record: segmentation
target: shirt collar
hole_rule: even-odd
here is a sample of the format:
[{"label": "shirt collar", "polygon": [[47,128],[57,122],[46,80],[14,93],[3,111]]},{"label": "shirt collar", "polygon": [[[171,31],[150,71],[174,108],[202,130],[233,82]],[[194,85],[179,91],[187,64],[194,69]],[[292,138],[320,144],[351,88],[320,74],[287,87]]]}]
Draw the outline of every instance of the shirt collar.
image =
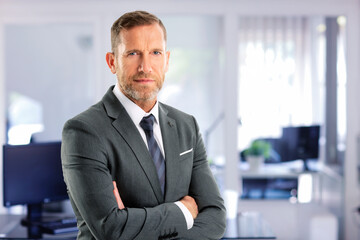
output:
[{"label": "shirt collar", "polygon": [[143,117],[148,116],[151,114],[155,117],[155,121],[158,125],[159,121],[159,112],[158,101],[156,101],[156,103],[149,113],[146,112],[127,97],[121,92],[118,83],[116,83],[115,88],[114,86],[113,92],[117,98],[124,107],[127,112],[132,120],[135,124],[135,125],[139,125],[139,124]]}]

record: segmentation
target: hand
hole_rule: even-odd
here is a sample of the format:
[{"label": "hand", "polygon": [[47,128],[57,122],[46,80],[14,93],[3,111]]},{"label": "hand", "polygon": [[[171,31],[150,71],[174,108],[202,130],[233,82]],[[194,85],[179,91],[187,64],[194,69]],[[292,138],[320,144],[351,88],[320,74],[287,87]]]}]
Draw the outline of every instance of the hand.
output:
[{"label": "hand", "polygon": [[193,219],[195,219],[197,217],[198,213],[198,207],[195,201],[195,199],[189,196],[186,196],[184,197],[179,201],[184,204],[187,209],[189,210],[192,215]]},{"label": "hand", "polygon": [[117,186],[115,181],[113,181],[114,190],[113,191],[115,197],[118,205],[119,210],[120,209],[124,209],[125,207],[120,197],[119,190],[118,192]]}]

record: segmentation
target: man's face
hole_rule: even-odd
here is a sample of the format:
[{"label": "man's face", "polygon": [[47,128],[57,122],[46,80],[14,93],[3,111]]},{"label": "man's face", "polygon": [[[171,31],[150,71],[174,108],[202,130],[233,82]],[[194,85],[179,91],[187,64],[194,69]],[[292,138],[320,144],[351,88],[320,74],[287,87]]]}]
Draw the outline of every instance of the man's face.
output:
[{"label": "man's face", "polygon": [[166,71],[167,73],[170,52],[165,52],[166,44],[163,31],[158,24],[153,24],[151,25],[137,26],[127,30],[123,30],[120,34],[121,42],[116,50],[117,51],[114,58],[113,69],[108,62],[108,63],[112,72],[116,74],[122,92],[136,103],[139,101],[142,102],[150,101],[155,103],[157,95],[163,84]]}]

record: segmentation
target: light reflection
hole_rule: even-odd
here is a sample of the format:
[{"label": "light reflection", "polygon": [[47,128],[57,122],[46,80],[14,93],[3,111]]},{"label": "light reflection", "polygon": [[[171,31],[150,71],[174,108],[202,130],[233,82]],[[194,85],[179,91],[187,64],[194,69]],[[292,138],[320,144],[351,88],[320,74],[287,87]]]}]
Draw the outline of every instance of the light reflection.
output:
[{"label": "light reflection", "polygon": [[21,124],[11,127],[8,131],[8,144],[15,145],[19,145],[28,144],[31,142],[31,138],[34,133],[41,132],[45,129],[44,128],[43,124]]},{"label": "light reflection", "polygon": [[8,139],[7,143],[13,145],[20,145],[29,144],[34,133],[42,132],[44,130],[43,117],[43,109],[42,104],[38,101],[28,96],[26,96],[18,92],[11,92],[9,95],[9,103],[10,101],[8,112],[8,131],[7,133]]},{"label": "light reflection", "polygon": [[313,179],[311,174],[302,174],[299,176],[298,193],[298,199],[299,203],[307,203],[311,202],[312,198],[313,188]]}]

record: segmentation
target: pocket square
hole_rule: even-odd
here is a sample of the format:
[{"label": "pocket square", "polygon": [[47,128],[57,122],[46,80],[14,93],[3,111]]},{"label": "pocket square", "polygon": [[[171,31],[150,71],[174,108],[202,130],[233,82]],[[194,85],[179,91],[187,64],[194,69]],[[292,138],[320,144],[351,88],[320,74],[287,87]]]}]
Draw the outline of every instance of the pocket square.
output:
[{"label": "pocket square", "polygon": [[193,151],[193,148],[190,149],[179,154],[181,155],[178,156],[181,156],[188,153]]}]

